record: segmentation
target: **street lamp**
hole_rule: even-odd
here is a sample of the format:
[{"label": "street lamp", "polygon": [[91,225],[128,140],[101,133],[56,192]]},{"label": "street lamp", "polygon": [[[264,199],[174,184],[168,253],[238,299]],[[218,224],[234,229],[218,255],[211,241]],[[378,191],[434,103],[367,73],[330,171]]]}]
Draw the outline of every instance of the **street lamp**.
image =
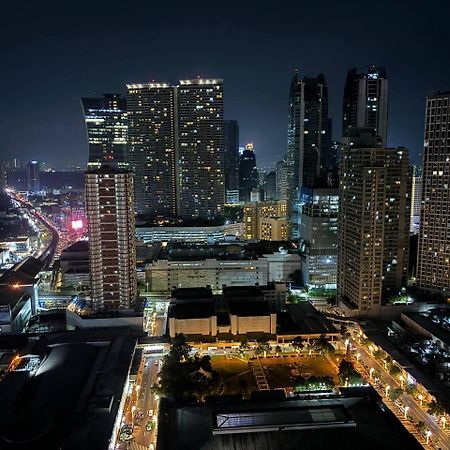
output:
[{"label": "street lamp", "polygon": [[359,362],[359,360],[361,355],[362,354],[358,353],[356,355],[357,362]]},{"label": "street lamp", "polygon": [[447,417],[443,416],[441,417],[441,421],[443,429],[445,429],[446,422],[446,418]]},{"label": "street lamp", "polygon": [[429,440],[432,434],[430,430],[427,430],[426,435],[426,444],[429,444]]},{"label": "street lamp", "polygon": [[385,394],[386,398],[388,396],[388,392],[390,389],[391,388],[390,385],[387,385],[385,388]]},{"label": "street lamp", "polygon": [[420,402],[420,405],[422,408],[423,404],[423,398],[424,398],[422,394],[420,394],[419,393],[418,398]]},{"label": "street lamp", "polygon": [[406,420],[407,418],[407,413],[409,409],[409,407],[407,406],[405,406],[404,411],[404,416]]},{"label": "street lamp", "polygon": [[372,367],[371,367],[369,371],[370,380],[371,378],[372,380],[373,373],[375,369]]},{"label": "street lamp", "polygon": [[131,410],[132,414],[132,422],[134,422],[134,414],[136,410],[136,407],[137,406],[133,405]]},{"label": "street lamp", "polygon": [[403,383],[404,379],[403,375],[400,375],[399,380],[400,378],[400,382],[402,388],[403,387]]}]

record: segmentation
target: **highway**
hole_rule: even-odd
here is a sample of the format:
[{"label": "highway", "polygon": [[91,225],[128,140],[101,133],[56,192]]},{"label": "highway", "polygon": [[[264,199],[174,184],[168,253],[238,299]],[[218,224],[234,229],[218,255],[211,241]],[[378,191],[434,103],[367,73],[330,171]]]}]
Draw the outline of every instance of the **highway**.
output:
[{"label": "highway", "polygon": [[30,214],[32,215],[51,233],[52,237],[51,242],[38,258],[43,264],[42,271],[46,268],[51,265],[57,249],[60,238],[59,232],[54,225],[49,222],[46,218],[37,212],[32,204],[22,198],[13,191],[7,191],[7,192],[11,199],[19,203],[21,207],[27,209]]},{"label": "highway", "polygon": [[[413,397],[405,393],[402,397],[402,401],[409,409],[407,412],[408,416],[412,417],[415,422],[423,421],[428,429],[431,433],[430,442],[434,443],[437,447],[443,450],[450,450],[450,439],[447,433],[443,430],[441,426],[437,424],[434,418],[427,413]],[[400,382],[393,378],[384,367],[384,365],[379,363],[364,346],[358,343],[356,339],[352,340],[352,342],[357,349],[360,355],[360,359],[367,367],[376,369],[380,371],[381,375],[382,384],[384,388],[389,385],[391,390],[398,387],[402,387]],[[399,418],[402,418],[402,414]]]}]

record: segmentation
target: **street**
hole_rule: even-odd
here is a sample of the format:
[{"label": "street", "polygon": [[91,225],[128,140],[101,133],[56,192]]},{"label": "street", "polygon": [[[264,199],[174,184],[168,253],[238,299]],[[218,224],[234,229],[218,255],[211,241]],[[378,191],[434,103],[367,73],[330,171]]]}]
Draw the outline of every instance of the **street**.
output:
[{"label": "street", "polygon": [[[424,422],[427,428],[431,433],[430,438],[430,442],[433,442],[439,448],[446,450],[450,450],[450,439],[447,433],[436,422],[433,417],[428,414],[416,401],[413,397],[407,394],[403,394],[401,398],[403,403],[408,407],[407,415],[412,417],[416,423],[420,421]],[[401,386],[401,383],[391,376],[384,366],[377,361],[364,346],[358,343],[356,339],[352,341],[360,355],[360,359],[367,367],[376,369],[380,371],[382,381],[384,386],[390,386],[390,390]],[[395,411],[392,411],[401,419],[405,418]]]}]

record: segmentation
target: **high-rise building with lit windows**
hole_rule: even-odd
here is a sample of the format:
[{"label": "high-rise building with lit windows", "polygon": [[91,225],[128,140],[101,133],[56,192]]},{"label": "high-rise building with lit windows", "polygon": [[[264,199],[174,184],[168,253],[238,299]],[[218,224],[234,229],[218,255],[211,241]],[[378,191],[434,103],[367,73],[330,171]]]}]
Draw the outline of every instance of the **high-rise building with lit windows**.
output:
[{"label": "high-rise building with lit windows", "polygon": [[381,145],[381,138],[376,135],[373,129],[352,128],[347,131],[347,137],[343,139],[341,152],[339,190],[337,299],[341,305],[365,313],[369,311],[377,312],[385,300],[394,295],[398,295],[407,280],[411,180],[409,174],[409,151],[405,148],[386,148]]},{"label": "high-rise building with lit windows", "polygon": [[324,172],[332,164],[331,143],[331,121],[328,116],[328,91],[324,75],[320,74],[316,77],[300,77],[297,71],[291,80],[289,99],[288,135],[286,165],[288,177],[289,215],[291,230],[291,236],[294,240],[299,238],[299,206],[301,187],[315,187]]},{"label": "high-rise building with lit windows", "polygon": [[125,99],[118,94],[106,94],[102,97],[94,98],[82,98],[81,101],[84,113],[87,135],[89,153],[88,154],[88,167],[98,167],[103,163],[124,164],[127,160],[127,116]]},{"label": "high-rise building with lit windows", "polygon": [[300,236],[299,247],[302,258],[302,271],[304,285],[312,287],[322,287],[326,289],[336,289],[337,267],[337,239],[338,221],[339,191],[338,187],[332,187],[302,188],[300,206],[301,210],[299,230]]},{"label": "high-rise building with lit windows", "polygon": [[376,134],[381,137],[381,142],[383,146],[387,146],[388,104],[388,81],[385,68],[372,65],[362,72],[359,72],[357,68],[351,69],[348,73],[344,90],[343,109],[343,128],[342,133],[345,137],[348,128],[353,127],[371,128],[375,130]]},{"label": "high-rise building with lit windows", "polygon": [[94,311],[108,311],[130,308],[134,303],[137,291],[136,270],[136,254],[133,185],[132,171],[103,163],[100,168],[91,167],[86,174],[86,213],[88,221],[89,252],[92,304]]},{"label": "high-rise building with lit windows", "polygon": [[258,187],[259,179],[256,163],[256,157],[253,143],[247,143],[244,150],[241,154],[239,161],[239,196],[241,202],[248,202],[251,198],[251,193],[253,189]]},{"label": "high-rise building with lit windows", "polygon": [[411,171],[412,179],[411,202],[410,229],[410,234],[418,234],[420,227],[420,218],[422,202],[422,183],[423,179],[422,174],[422,167],[417,165],[413,165]]},{"label": "high-rise building with lit windows", "polygon": [[417,283],[418,287],[431,292],[441,294],[448,298],[450,293],[450,92],[444,92],[427,97],[426,105],[422,197],[422,210],[420,224],[417,272]]},{"label": "high-rise building with lit windows", "polygon": [[37,161],[31,161],[27,163],[27,189],[29,193],[37,193],[40,189],[40,163]]},{"label": "high-rise building with lit windows", "polygon": [[178,186],[177,203],[178,215],[184,218],[201,218],[210,219],[222,215],[225,201],[224,160],[223,80],[218,79],[200,79],[181,80],[177,90],[177,117],[178,143],[177,172]]},{"label": "high-rise building with lit windows", "polygon": [[152,218],[158,216],[173,217],[177,214],[176,192],[177,188],[176,171],[176,144],[177,140],[176,131],[177,127],[176,116],[176,88],[166,83],[153,83],[127,84],[128,138],[128,152],[130,164],[134,171],[136,212]]}]

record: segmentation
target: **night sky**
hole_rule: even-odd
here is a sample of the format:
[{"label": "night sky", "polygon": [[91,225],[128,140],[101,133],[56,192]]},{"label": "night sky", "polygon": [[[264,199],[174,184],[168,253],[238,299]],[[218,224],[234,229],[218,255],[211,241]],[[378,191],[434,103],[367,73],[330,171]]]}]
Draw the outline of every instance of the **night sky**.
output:
[{"label": "night sky", "polygon": [[378,64],[386,67],[390,85],[389,145],[403,145],[410,148],[414,161],[419,161],[423,142],[423,122],[425,95],[435,90],[450,90],[450,40],[449,27],[450,1],[358,1],[350,0],[316,1],[185,1],[105,2],[63,1],[50,3],[45,1],[3,2],[0,49],[0,77],[2,89],[2,106],[0,114],[0,153],[2,158],[39,159],[61,168],[69,164],[84,165],[87,158],[87,145],[79,97],[125,90],[125,82],[167,81],[176,83],[180,79],[200,76],[224,78],[225,118],[239,120],[242,144],[253,140],[259,160],[274,161],[285,153],[289,82],[293,69],[298,66],[302,74],[313,76],[324,71],[329,88],[330,113],[334,121],[334,139],[340,139],[342,97],[345,78],[349,68]]}]

